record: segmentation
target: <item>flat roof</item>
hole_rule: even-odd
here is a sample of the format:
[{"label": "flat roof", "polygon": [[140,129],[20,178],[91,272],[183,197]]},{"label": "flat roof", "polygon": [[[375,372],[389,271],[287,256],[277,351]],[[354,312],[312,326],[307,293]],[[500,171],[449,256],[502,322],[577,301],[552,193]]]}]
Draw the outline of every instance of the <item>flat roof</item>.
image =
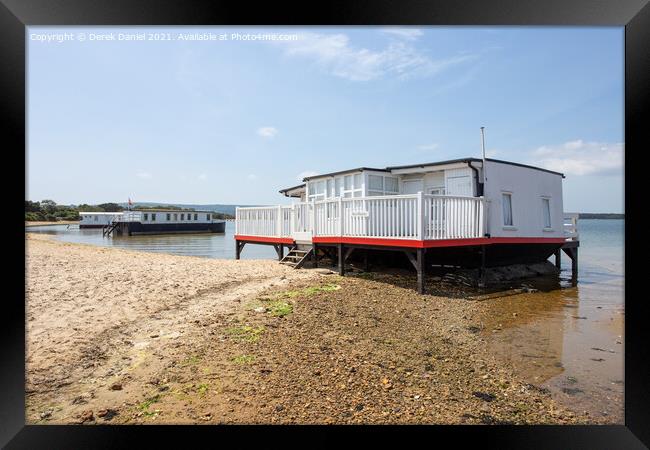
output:
[{"label": "flat roof", "polygon": [[[443,165],[448,164],[467,162],[482,162],[482,159],[470,157],[469,158],[465,158],[450,160],[428,163],[424,163],[400,166],[395,166],[387,167],[388,170],[392,170],[414,168],[421,168],[429,166]],[[533,169],[559,175],[565,177],[562,173],[534,166],[508,161],[489,158],[486,158],[486,161],[516,166]]]},{"label": "flat roof", "polygon": [[279,190],[280,193],[285,193],[289,191],[295,190],[297,189],[306,187],[306,185],[307,184],[303,183],[302,184],[295,186]]},{"label": "flat roof", "polygon": [[103,211],[99,212],[84,211],[80,211],[79,214],[82,215],[106,215],[123,214],[123,211],[111,212],[107,212]]},{"label": "flat roof", "polygon": [[371,171],[377,171],[386,172],[390,171],[386,168],[379,168],[361,167],[340,171],[327,173],[323,174],[315,175],[303,178],[303,181],[307,181],[312,179],[317,178],[332,176],[353,172],[364,171],[368,170]]},{"label": "flat roof", "polygon": [[[384,168],[379,168],[361,167],[345,170],[310,176],[303,179],[305,182],[313,179],[332,176],[354,172],[365,171],[369,171],[390,172],[394,170],[414,168],[422,168],[430,166],[435,166],[458,163],[482,162],[482,159],[473,157],[468,157],[462,158],[433,162],[397,166],[391,166]],[[490,158],[486,158],[486,160],[491,162],[510,165],[532,169],[554,174],[558,175],[565,178],[564,174],[562,173],[535,166],[514,162]],[[301,187],[302,185],[301,185],[286,189],[279,191],[282,193]]]}]

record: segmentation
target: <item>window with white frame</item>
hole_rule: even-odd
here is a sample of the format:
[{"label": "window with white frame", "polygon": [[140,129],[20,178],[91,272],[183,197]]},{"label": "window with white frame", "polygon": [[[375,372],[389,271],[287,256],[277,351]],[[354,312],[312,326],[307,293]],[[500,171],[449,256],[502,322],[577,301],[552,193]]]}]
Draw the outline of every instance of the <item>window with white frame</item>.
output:
[{"label": "window with white frame", "polygon": [[508,192],[503,192],[502,195],[503,222],[503,226],[513,226],[512,203],[512,193]]},{"label": "window with white frame", "polygon": [[395,177],[386,176],[369,174],[368,179],[368,196],[376,196],[398,194],[398,179]]},{"label": "window with white frame", "polygon": [[363,194],[363,177],[361,173],[353,174],[332,177],[324,180],[312,181],[308,182],[308,200],[313,201],[322,200],[327,198],[344,197],[361,197]]},{"label": "window with white frame", "polygon": [[309,200],[312,201],[323,200],[326,196],[326,184],[324,180],[314,181],[309,183]]},{"label": "window with white frame", "polygon": [[398,194],[399,192],[399,187],[398,178],[396,177],[391,177],[388,176],[384,177],[384,189],[387,194]]},{"label": "window with white frame", "polygon": [[550,198],[546,197],[542,197],[542,209],[544,225],[544,228],[549,229],[552,227],[551,219]]},{"label": "window with white frame", "polygon": [[334,197],[339,197],[342,195],[343,187],[343,178],[341,177],[336,177],[334,181],[335,183],[335,188]]}]

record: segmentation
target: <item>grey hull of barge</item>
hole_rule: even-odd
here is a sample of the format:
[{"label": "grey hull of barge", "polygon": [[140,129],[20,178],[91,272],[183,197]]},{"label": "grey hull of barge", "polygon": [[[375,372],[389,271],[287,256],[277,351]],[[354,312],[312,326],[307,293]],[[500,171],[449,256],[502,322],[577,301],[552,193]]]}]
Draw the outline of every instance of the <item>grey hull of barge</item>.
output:
[{"label": "grey hull of barge", "polygon": [[144,224],[140,222],[119,222],[115,230],[117,234],[133,236],[131,235],[178,234],[205,233],[225,233],[225,221],[220,222],[204,223],[158,223]]}]

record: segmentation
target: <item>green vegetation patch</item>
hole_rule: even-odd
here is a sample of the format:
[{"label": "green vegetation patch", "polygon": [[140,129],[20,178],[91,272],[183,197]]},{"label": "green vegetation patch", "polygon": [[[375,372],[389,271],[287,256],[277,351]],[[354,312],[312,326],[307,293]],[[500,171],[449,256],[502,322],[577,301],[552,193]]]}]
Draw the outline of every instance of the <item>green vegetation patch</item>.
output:
[{"label": "green vegetation patch", "polygon": [[277,300],[270,303],[267,307],[269,310],[269,312],[272,316],[281,317],[287,316],[293,312],[293,304],[281,300]]},{"label": "green vegetation patch", "polygon": [[309,287],[297,290],[291,290],[278,293],[270,297],[260,298],[267,301],[272,300],[292,298],[301,297],[307,297],[324,292],[329,292],[334,291],[340,289],[340,285],[335,284],[331,283],[321,285]]},{"label": "green vegetation patch", "polygon": [[200,356],[196,355],[192,355],[185,359],[182,364],[184,366],[195,365],[199,363],[201,359]]},{"label": "green vegetation patch", "polygon": [[226,329],[226,334],[227,334],[235,339],[251,343],[257,342],[265,330],[263,326],[255,327],[244,325],[245,326],[230,327]]},{"label": "green vegetation patch", "polygon": [[149,408],[151,405],[160,401],[161,395],[157,393],[156,395],[149,397],[139,404],[138,408],[145,416],[150,417],[157,415],[159,413],[156,411],[149,411]]},{"label": "green vegetation patch", "polygon": [[209,388],[209,383],[202,383],[197,386],[196,390],[199,394],[200,396],[204,396],[207,392]]},{"label": "green vegetation patch", "polygon": [[256,358],[252,355],[239,355],[235,357],[231,360],[236,364],[242,364],[240,365],[248,364],[252,363],[255,359]]}]

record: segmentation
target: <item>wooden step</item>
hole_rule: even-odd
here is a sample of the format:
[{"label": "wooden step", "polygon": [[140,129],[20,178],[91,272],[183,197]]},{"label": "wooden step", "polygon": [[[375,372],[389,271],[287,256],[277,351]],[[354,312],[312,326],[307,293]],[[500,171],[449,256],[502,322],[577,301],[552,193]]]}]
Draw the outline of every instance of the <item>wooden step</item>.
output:
[{"label": "wooden step", "polygon": [[300,268],[304,262],[312,252],[312,249],[306,250],[302,250],[294,247],[290,249],[286,256],[283,257],[280,263],[294,267],[296,269]]}]

